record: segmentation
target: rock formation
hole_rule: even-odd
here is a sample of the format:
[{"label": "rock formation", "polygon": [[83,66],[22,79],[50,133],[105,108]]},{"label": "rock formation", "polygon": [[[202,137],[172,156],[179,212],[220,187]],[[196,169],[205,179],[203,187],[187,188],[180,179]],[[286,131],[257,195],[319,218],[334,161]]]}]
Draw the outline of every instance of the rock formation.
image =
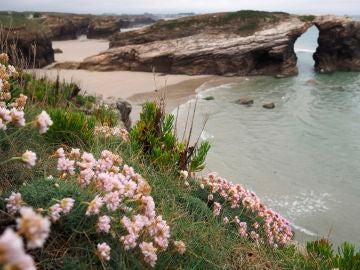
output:
[{"label": "rock formation", "polygon": [[48,36],[51,40],[67,40],[76,39],[80,35],[87,33],[88,26],[90,22],[90,18],[87,16],[69,15],[67,16],[47,16],[42,24],[45,26],[45,31]]},{"label": "rock formation", "polygon": [[88,30],[87,35],[88,38],[106,38],[120,31],[120,28],[122,24],[122,20],[118,18],[114,17],[96,17],[91,20]]},{"label": "rock formation", "polygon": [[[194,25],[193,19],[184,18],[177,22],[169,22],[164,26],[164,22],[136,31],[116,35],[111,41],[112,48],[96,56],[90,57],[80,64],[80,68],[105,71],[112,70],[153,71],[167,73],[196,75],[201,74],[232,75],[273,75],[280,74],[284,76],[297,75],[296,56],[293,46],[297,38],[310,27],[311,23],[302,21],[296,16],[282,14],[266,13],[265,19],[263,14],[241,21],[236,25],[236,19],[227,19],[229,15],[224,13],[216,15],[201,15],[209,19],[206,23]],[[179,24],[184,31],[178,31],[175,24]],[[191,29],[185,29],[191,22]],[[213,22],[213,18],[218,19]]]},{"label": "rock formation", "polygon": [[43,67],[53,62],[54,60],[54,53],[50,39],[45,35],[38,32],[32,32],[27,29],[23,27],[17,28],[4,28],[3,32],[0,37],[1,43],[5,45],[4,50],[8,53],[10,57],[12,62],[20,67],[26,68],[35,66],[36,67]]},{"label": "rock formation", "polygon": [[315,65],[316,72],[327,73],[337,71],[360,71],[360,21],[354,21],[349,18],[333,16],[318,16],[314,22],[320,32],[318,42],[318,47],[314,55]]}]

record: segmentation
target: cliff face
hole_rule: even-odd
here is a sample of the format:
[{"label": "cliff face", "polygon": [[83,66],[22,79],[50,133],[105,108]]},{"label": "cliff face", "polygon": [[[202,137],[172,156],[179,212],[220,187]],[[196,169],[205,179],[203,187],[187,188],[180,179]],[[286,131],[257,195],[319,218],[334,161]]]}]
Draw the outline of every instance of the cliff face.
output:
[{"label": "cliff face", "polygon": [[120,32],[120,26],[121,28],[123,22],[121,19],[114,17],[99,17],[95,18],[92,18],[89,25],[87,35],[88,38],[107,38],[112,35],[118,32]]},{"label": "cliff face", "polygon": [[318,42],[318,47],[314,55],[315,65],[316,72],[327,73],[337,71],[360,71],[360,22],[351,20],[351,19],[343,17],[329,16],[320,16],[314,22],[320,32]]},{"label": "cliff face", "polygon": [[43,67],[53,62],[54,62],[54,53],[50,39],[46,36],[38,32],[31,32],[23,28],[18,28],[14,29],[4,29],[3,38],[0,39],[5,43],[5,51],[7,52],[14,63],[17,63],[19,58],[23,58],[31,68],[35,63],[35,67]]},{"label": "cliff face", "polygon": [[76,39],[79,35],[87,33],[88,26],[90,22],[90,18],[86,16],[79,16],[73,15],[75,16],[47,16],[43,23],[46,29],[46,33],[51,40],[67,40]]},{"label": "cliff face", "polygon": [[295,40],[310,27],[311,23],[302,21],[297,17],[284,14],[264,13],[247,16],[246,19],[239,17],[229,17],[229,13],[222,13],[185,18],[178,20],[159,23],[147,28],[132,32],[116,34],[111,43],[112,48],[96,56],[90,57],[80,64],[80,68],[100,70],[114,70],[151,71],[170,73],[195,75],[200,74],[235,75],[277,75],[288,76],[297,74],[296,57],[293,47]]}]

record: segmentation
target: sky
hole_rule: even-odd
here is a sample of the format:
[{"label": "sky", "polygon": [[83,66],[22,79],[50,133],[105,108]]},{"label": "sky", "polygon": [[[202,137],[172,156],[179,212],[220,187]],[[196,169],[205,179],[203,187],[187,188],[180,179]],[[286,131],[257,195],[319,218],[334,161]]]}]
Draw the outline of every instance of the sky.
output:
[{"label": "sky", "polygon": [[27,11],[47,11],[100,14],[104,13],[131,14],[138,14],[147,12],[152,13],[172,13],[187,12],[204,13],[209,12],[232,11],[244,9],[250,9],[272,11],[283,11],[292,13],[307,14],[307,13],[318,14],[360,15],[360,0],[277,0],[273,1],[269,0],[0,0],[0,10]]}]

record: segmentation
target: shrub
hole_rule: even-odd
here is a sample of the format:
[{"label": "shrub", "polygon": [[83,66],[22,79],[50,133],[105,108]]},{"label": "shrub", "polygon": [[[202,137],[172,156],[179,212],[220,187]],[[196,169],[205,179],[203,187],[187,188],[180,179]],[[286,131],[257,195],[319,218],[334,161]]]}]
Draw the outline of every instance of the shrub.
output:
[{"label": "shrub", "polygon": [[196,144],[190,147],[188,143],[178,141],[174,133],[174,125],[175,119],[173,115],[164,113],[164,110],[156,102],[148,102],[143,105],[142,111],[140,115],[140,119],[130,131],[130,139],[132,146],[136,149],[140,150],[152,160],[155,164],[171,166],[177,166],[179,170],[184,170],[199,171],[203,169],[205,165],[205,159],[211,145],[205,141],[201,143],[199,148]]},{"label": "shrub", "polygon": [[91,116],[92,117],[87,116],[82,112],[70,111],[60,108],[56,109],[50,109],[49,113],[54,123],[46,135],[47,140],[58,145],[63,143],[75,146],[84,145],[88,145],[92,143],[93,137],[96,121],[95,117]]}]

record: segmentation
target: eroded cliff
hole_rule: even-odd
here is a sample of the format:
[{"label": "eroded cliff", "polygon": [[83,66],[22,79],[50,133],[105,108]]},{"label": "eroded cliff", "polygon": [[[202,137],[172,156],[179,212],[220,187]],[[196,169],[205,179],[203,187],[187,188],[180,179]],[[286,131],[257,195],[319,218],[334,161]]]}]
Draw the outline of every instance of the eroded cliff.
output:
[{"label": "eroded cliff", "polygon": [[243,12],[210,14],[160,22],[152,26],[136,31],[116,34],[111,40],[112,48],[96,56],[90,57],[80,64],[78,68],[100,70],[104,71],[111,70],[152,71],[154,70],[158,72],[195,75],[202,74],[233,75],[275,75],[288,76],[297,74],[296,57],[293,46],[297,38],[301,35],[311,26],[311,22],[304,21],[298,17],[283,13],[276,13],[249,11],[241,11]]}]

